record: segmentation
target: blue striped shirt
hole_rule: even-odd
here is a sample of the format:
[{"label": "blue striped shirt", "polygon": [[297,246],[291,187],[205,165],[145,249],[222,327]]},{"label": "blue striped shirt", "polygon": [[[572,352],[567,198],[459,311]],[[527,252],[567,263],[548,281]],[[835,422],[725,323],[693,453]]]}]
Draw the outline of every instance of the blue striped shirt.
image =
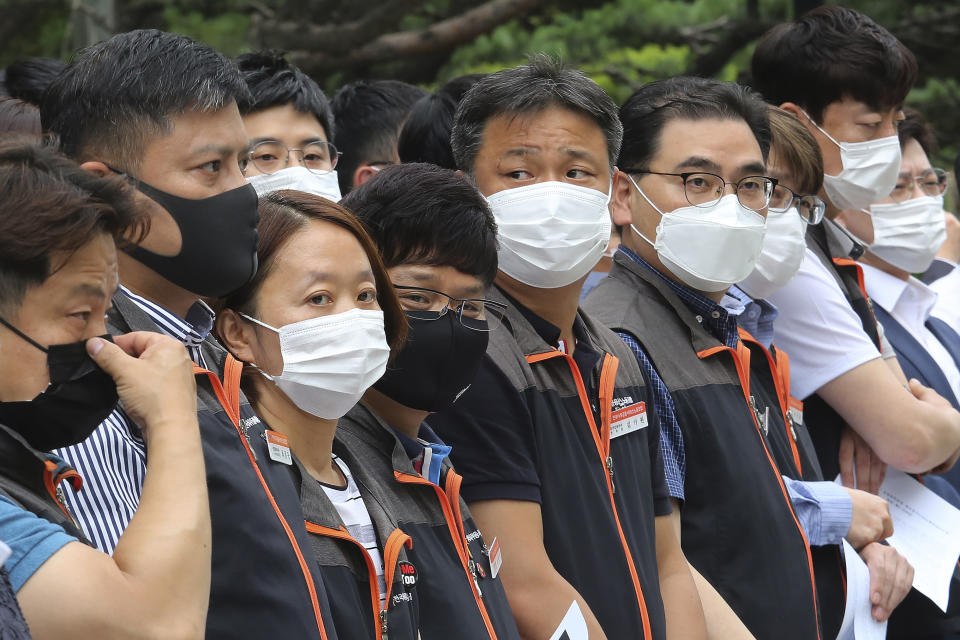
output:
[{"label": "blue striped shirt", "polygon": [[[119,407],[83,442],[54,452],[75,468],[85,481],[80,492],[65,491],[65,500],[86,536],[101,551],[111,554],[138,507],[146,470],[146,450],[139,426]],[[214,319],[214,312],[200,299],[193,305],[184,319],[121,286],[121,292],[138,305],[156,324],[158,331],[179,340],[184,343],[193,361],[202,367],[206,368],[200,347],[211,331]]]}]

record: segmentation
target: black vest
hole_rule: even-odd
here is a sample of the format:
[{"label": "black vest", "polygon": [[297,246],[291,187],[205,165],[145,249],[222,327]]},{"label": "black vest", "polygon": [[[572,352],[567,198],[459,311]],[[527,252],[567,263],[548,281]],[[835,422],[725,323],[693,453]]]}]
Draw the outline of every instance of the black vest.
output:
[{"label": "black vest", "polygon": [[641,343],[671,394],[684,441],[687,464],[681,540],[686,557],[715,588],[757,638],[808,640],[821,637],[820,633],[811,554],[766,440],[748,397],[749,373],[739,356],[709,334],[679,298],[657,276],[622,254],[617,254],[608,276],[589,295],[584,306],[600,321],[614,330],[628,333]]}]

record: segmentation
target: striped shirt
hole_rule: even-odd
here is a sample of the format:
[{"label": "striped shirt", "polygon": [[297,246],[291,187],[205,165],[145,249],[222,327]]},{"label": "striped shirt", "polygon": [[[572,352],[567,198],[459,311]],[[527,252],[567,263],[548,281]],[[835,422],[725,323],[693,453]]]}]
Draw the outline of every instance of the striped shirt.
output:
[{"label": "striped shirt", "polygon": [[[85,481],[80,492],[65,491],[65,500],[87,538],[101,551],[111,554],[138,507],[146,470],[146,450],[139,426],[119,407],[82,443],[53,451],[76,469]],[[138,305],[155,323],[158,331],[184,343],[193,361],[206,369],[200,346],[212,330],[214,312],[200,299],[193,305],[184,319],[121,286],[120,291]]]}]

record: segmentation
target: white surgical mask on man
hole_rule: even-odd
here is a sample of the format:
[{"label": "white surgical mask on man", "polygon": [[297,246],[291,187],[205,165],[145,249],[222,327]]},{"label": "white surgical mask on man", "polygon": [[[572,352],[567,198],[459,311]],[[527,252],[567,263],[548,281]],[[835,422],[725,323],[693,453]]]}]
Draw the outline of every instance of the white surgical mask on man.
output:
[{"label": "white surgical mask on man", "polygon": [[244,318],[279,334],[283,368],[280,375],[274,377],[260,370],[264,376],[274,382],[300,410],[324,419],[337,419],[346,414],[359,400],[362,395],[384,374],[390,351],[385,335],[384,315],[382,311],[355,308],[342,313],[312,318],[276,328],[244,314],[239,314]]},{"label": "white surgical mask on man", "polygon": [[862,142],[844,142],[838,141],[815,122],[805,111],[804,114],[813,125],[840,149],[842,169],[838,175],[824,174],[824,188],[828,197],[836,208],[860,210],[888,196],[895,186],[901,163],[901,151],[899,139],[896,135]]},{"label": "white surgical mask on man", "polygon": [[654,242],[647,238],[631,223],[631,229],[656,250],[661,263],[684,283],[695,290],[706,292],[724,291],[750,274],[761,252],[765,230],[765,221],[762,215],[741,205],[735,194],[725,195],[710,207],[685,206],[666,212],[661,211],[639,187],[632,176],[627,176],[640,194],[661,216]]},{"label": "white surgical mask on man", "polygon": [[804,258],[806,247],[805,240],[806,224],[799,214],[796,207],[791,207],[784,211],[768,211],[766,219],[766,231],[761,250],[753,271],[738,286],[754,299],[767,298],[790,282],[798,271]]},{"label": "white surgical mask on man", "polygon": [[865,212],[870,214],[874,232],[874,241],[868,248],[873,254],[894,266],[910,273],[921,273],[928,269],[946,239],[946,223],[943,212],[943,195],[917,197],[899,203],[873,204]]},{"label": "white surgical mask on man", "polygon": [[292,166],[270,174],[261,174],[247,178],[247,182],[253,185],[257,193],[261,197],[274,191],[283,190],[295,190],[319,196],[335,202],[339,202],[341,195],[336,171],[313,172],[303,166]]},{"label": "white surgical mask on man", "polygon": [[499,246],[498,254],[499,269],[509,276],[528,285],[540,288],[557,288],[571,284],[587,274],[600,259],[609,241],[612,224],[608,206],[611,196],[596,190],[562,182],[548,181],[501,191],[486,198],[497,223]]}]

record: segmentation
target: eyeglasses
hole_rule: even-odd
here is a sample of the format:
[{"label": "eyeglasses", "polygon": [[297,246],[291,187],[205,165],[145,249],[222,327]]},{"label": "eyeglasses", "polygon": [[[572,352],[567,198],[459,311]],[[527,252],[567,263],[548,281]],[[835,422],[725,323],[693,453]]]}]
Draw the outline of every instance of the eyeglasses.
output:
[{"label": "eyeglasses", "polygon": [[779,213],[787,211],[790,207],[795,205],[800,216],[808,225],[815,225],[822,221],[826,207],[825,202],[816,195],[799,195],[784,185],[778,183],[775,187],[769,202],[769,212]]},{"label": "eyeglasses", "polygon": [[902,202],[912,198],[916,187],[926,196],[936,196],[944,193],[947,185],[947,172],[939,168],[931,168],[915,176],[904,174],[898,176],[897,182],[889,197],[896,202]]},{"label": "eyeglasses", "polygon": [[736,182],[727,182],[722,177],[712,173],[700,172],[668,173],[636,169],[626,169],[625,173],[649,174],[663,176],[678,177],[682,179],[686,200],[695,207],[707,208],[718,202],[723,196],[726,185],[733,185],[735,193],[741,205],[753,211],[759,211],[768,206],[777,180],[766,176],[747,176]]},{"label": "eyeglasses", "polygon": [[464,327],[477,331],[491,331],[500,326],[507,309],[506,305],[486,299],[459,299],[435,290],[424,288],[399,285],[394,285],[401,306],[409,316],[423,320],[437,320],[450,311],[455,313],[459,321]]},{"label": "eyeglasses", "polygon": [[311,172],[320,173],[331,171],[335,168],[341,154],[331,142],[319,141],[308,144],[301,148],[289,148],[280,142],[273,140],[267,140],[254,145],[249,151],[249,161],[262,173],[269,174],[290,167],[290,156],[295,153],[298,161]]}]

